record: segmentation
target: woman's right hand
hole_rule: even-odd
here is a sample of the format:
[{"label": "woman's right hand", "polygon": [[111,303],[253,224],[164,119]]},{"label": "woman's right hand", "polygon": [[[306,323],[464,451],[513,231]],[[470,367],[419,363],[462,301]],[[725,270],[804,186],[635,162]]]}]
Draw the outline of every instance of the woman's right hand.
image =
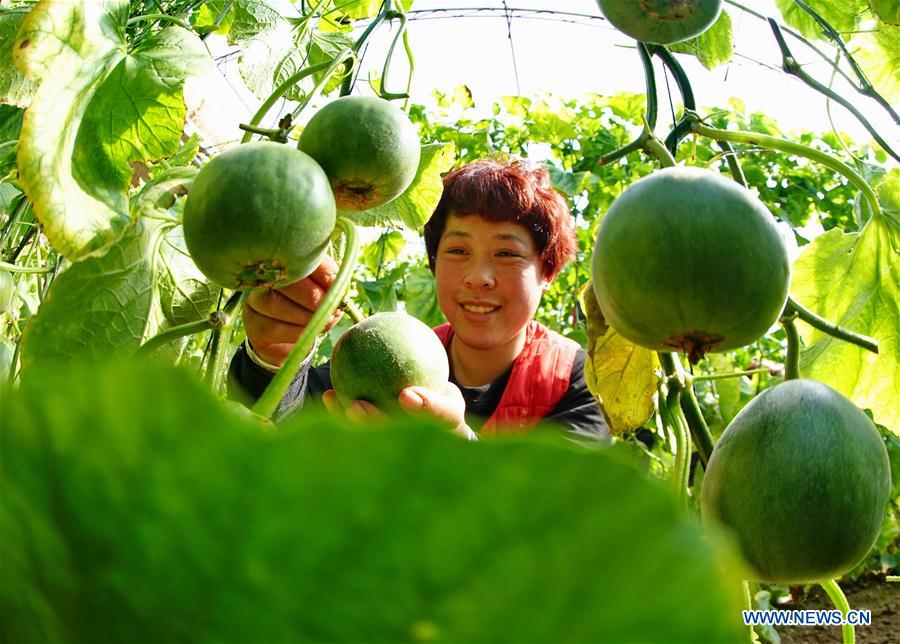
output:
[{"label": "woman's right hand", "polygon": [[[281,366],[324,298],[338,272],[338,264],[326,254],[321,264],[307,277],[277,289],[269,290],[251,291],[246,298],[242,313],[243,322],[248,340],[254,352],[265,361],[275,366]],[[342,315],[339,310],[334,312],[326,327],[326,331],[334,326]]]}]

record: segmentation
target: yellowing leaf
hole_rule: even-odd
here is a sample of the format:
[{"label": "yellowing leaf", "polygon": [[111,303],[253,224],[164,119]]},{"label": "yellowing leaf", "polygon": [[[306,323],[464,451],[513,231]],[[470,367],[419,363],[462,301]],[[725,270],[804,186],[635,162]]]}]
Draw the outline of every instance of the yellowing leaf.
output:
[{"label": "yellowing leaf", "polygon": [[585,376],[588,387],[603,408],[611,433],[617,434],[637,428],[644,424],[653,413],[654,405],[653,397],[657,389],[657,374],[658,360],[655,352],[635,345],[618,334],[606,323],[595,297],[592,286],[589,281],[580,294],[582,307],[587,317],[588,335],[588,356],[585,368]]},{"label": "yellowing leaf", "polygon": [[172,155],[178,148],[186,112],[182,97],[183,81],[189,74],[205,71],[212,63],[199,38],[183,28],[171,27],[149,36],[131,52],[127,51],[123,33],[130,6],[127,0],[81,1],[41,0],[26,18],[16,37],[13,56],[18,67],[29,78],[42,81],[25,115],[19,146],[20,181],[53,248],[71,260],[104,253],[131,224],[126,195],[132,173],[128,163],[155,160]]},{"label": "yellowing leaf", "polygon": [[[797,324],[806,347],[801,354],[801,375],[822,381],[840,391],[860,407],[871,409],[876,421],[900,436],[900,289],[900,221],[886,210],[881,216],[870,219],[860,233],[845,234],[838,229],[833,229],[815,239],[795,263],[792,284],[792,295],[803,305],[838,325],[872,337],[879,342],[879,354],[874,353],[828,335],[802,323]],[[897,171],[891,180],[896,189]]]}]

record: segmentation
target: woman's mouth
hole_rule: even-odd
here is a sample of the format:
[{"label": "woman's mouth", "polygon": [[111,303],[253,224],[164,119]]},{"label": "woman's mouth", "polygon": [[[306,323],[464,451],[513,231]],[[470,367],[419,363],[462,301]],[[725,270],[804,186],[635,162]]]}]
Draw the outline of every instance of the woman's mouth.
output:
[{"label": "woman's mouth", "polygon": [[461,303],[461,307],[467,312],[477,314],[488,314],[499,310],[500,306],[486,303]]}]

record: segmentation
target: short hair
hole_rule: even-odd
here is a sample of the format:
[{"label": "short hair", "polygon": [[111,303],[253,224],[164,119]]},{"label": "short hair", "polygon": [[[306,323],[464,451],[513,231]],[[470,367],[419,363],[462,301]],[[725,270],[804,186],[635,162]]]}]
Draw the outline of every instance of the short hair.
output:
[{"label": "short hair", "polygon": [[521,225],[530,232],[543,264],[544,278],[553,279],[570,259],[574,257],[577,247],[574,220],[563,197],[552,188],[548,171],[543,165],[534,165],[518,160],[481,159],[463,166],[446,175],[443,181],[443,193],[434,212],[424,228],[425,243],[430,269],[434,272],[439,241],[445,229],[448,216],[453,215],[462,217],[476,215],[493,222],[509,221]]}]

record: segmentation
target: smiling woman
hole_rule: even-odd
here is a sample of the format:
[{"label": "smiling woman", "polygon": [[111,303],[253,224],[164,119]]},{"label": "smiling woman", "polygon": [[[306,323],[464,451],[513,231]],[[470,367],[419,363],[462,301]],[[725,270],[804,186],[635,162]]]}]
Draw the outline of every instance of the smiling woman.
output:
[{"label": "smiling woman", "polygon": [[[484,434],[525,431],[543,420],[555,422],[574,434],[603,439],[608,433],[602,411],[584,381],[585,350],[576,343],[532,320],[543,292],[576,251],[574,222],[563,198],[552,189],[546,168],[520,162],[485,159],[464,166],[445,176],[443,195],[425,229],[425,243],[430,267],[434,273],[438,302],[448,321],[434,330],[449,355],[450,384],[440,391],[413,386],[401,391],[398,401],[402,408],[437,416],[454,428],[465,428]],[[329,258],[308,278],[272,292],[250,294],[243,313],[248,342],[232,361],[232,384],[255,397],[261,393],[312,316],[332,282],[336,269]],[[330,364],[313,369],[307,364],[298,371],[291,391],[281,403],[281,415],[300,407],[308,395],[322,396],[329,408],[342,408],[331,389]],[[356,400],[346,410],[359,415],[380,413],[371,403]]]}]

